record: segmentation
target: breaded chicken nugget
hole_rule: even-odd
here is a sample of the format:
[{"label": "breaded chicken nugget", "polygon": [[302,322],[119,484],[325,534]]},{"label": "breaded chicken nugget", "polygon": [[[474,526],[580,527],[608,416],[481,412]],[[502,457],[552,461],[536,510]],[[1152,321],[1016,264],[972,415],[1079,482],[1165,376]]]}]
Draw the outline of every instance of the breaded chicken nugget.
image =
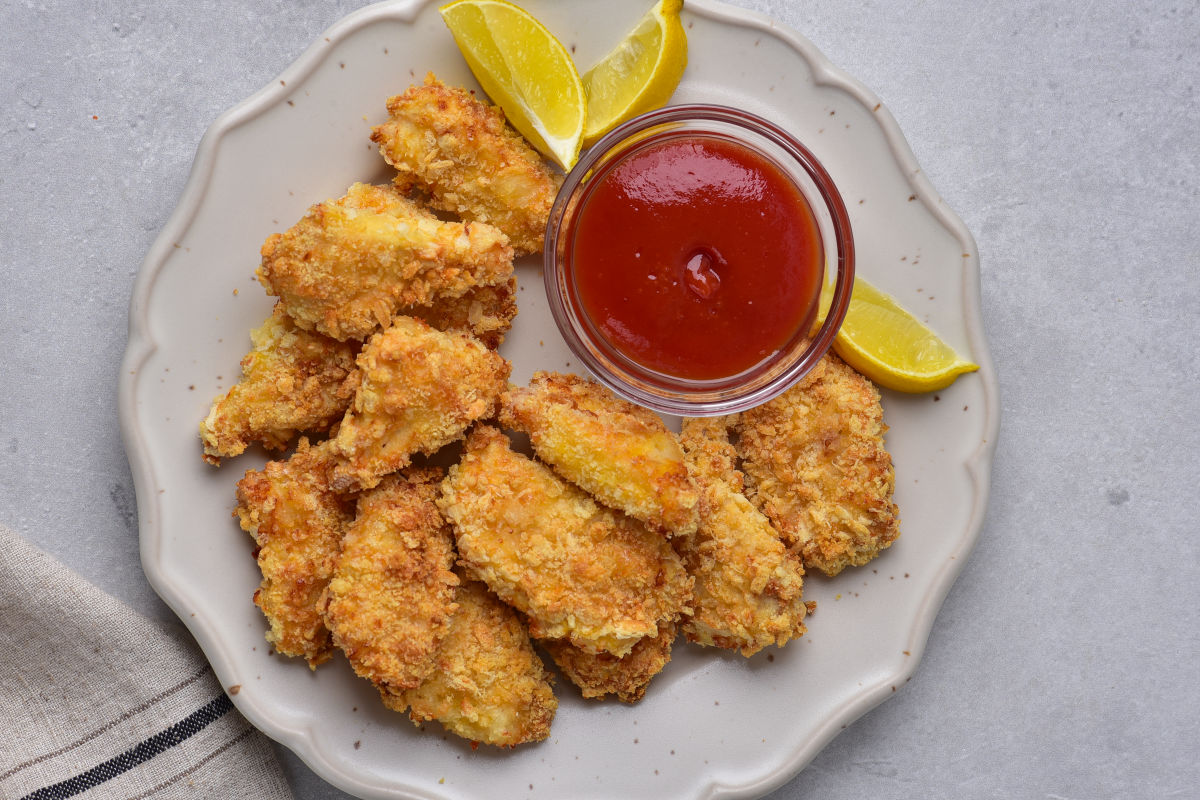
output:
[{"label": "breaded chicken nugget", "polygon": [[410,715],[416,725],[435,719],[451,732],[472,741],[507,747],[547,739],[557,707],[549,676],[529,640],[529,636],[517,614],[476,581],[465,580],[455,595],[459,608],[451,618],[448,633],[434,656],[435,669],[419,687],[402,693],[380,692],[386,706],[401,712],[411,706]]},{"label": "breaded chicken nugget", "polygon": [[465,332],[438,332],[421,320],[398,316],[387,330],[372,337],[356,361],[363,377],[351,406],[339,428],[333,449],[344,460],[334,468],[332,486],[339,491],[374,487],[382,476],[407,466],[416,452],[430,454],[461,437],[472,421],[492,416],[511,370],[510,363]]},{"label": "breaded chicken nugget", "polygon": [[450,469],[439,505],[454,527],[462,564],[508,603],[529,617],[530,633],[537,638],[568,639],[586,652],[626,656],[641,637],[658,635],[660,625],[689,609],[692,580],[666,540],[640,523],[597,504],[581,490],[561,480],[547,468],[510,449],[508,439],[498,429],[478,425],[469,436],[462,461]]},{"label": "breaded chicken nugget", "polygon": [[430,306],[408,306],[400,310],[399,315],[415,317],[424,321],[437,330],[446,331],[464,331],[473,335],[492,351],[498,349],[518,312],[515,298],[517,286],[515,274],[507,282],[493,286],[479,286],[456,298],[439,298]]},{"label": "breaded chicken nugget", "polygon": [[581,689],[584,698],[603,699],[606,695],[614,694],[624,703],[634,703],[642,699],[649,683],[669,662],[673,643],[676,637],[675,623],[665,623],[660,626],[659,635],[642,638],[627,656],[620,658],[607,653],[595,654],[587,653],[564,640],[543,641],[543,645],[565,676]]},{"label": "breaded chicken nugget", "polygon": [[513,388],[503,397],[499,419],[504,426],[528,433],[536,454],[562,475],[605,504],[671,534],[694,532],[697,524],[698,490],[688,474],[678,442],[657,414],[624,400],[600,384],[575,375],[536,372],[528,388]]},{"label": "breaded chicken nugget", "polygon": [[459,297],[474,286],[504,284],[513,273],[513,251],[503,233],[484,223],[443,222],[392,188],[355,183],[343,198],[314,205],[303,219],[283,234],[273,234],[264,242],[258,278],[270,295],[278,296],[287,314],[303,329],[315,329],[338,340],[363,339],[378,328],[387,325],[397,310],[407,305],[430,305],[439,297]]},{"label": "breaded chicken nugget", "polygon": [[209,414],[199,425],[205,460],[215,465],[224,457],[233,457],[242,453],[250,443],[259,442],[267,449],[284,450],[298,432],[324,433],[344,415],[359,381],[354,361],[358,350],[357,343],[343,343],[318,333],[297,328],[277,304],[270,318],[250,333],[254,349],[241,360],[243,378],[222,397],[215,400]]},{"label": "breaded chicken nugget", "polygon": [[736,430],[740,437],[737,445],[751,500],[775,523],[788,544],[798,549],[806,566],[833,576],[846,567],[866,564],[899,536],[899,520],[893,499],[894,475],[891,457],[884,448],[881,397],[873,384],[831,353],[802,381],[777,398],[742,414]]},{"label": "breaded chicken nugget", "polygon": [[725,421],[717,418],[685,419],[680,438],[691,474],[701,488],[700,528],[692,535],[671,540],[695,579],[693,614],[681,624],[688,640],[704,645],[740,650],[747,657],[770,645],[783,645],[805,633],[804,619],[807,609],[801,598],[804,570],[798,558],[787,550],[769,520],[742,495],[743,476],[735,467],[736,452],[728,440]]},{"label": "breaded chicken nugget", "polygon": [[455,556],[451,532],[434,503],[443,473],[439,468],[428,468],[388,476],[376,488],[358,497],[356,518],[347,528],[332,580],[328,587],[325,621],[336,645],[342,649],[357,674],[393,691],[417,687],[434,669],[434,654],[447,632],[450,617],[457,607],[453,600],[459,580],[452,571]]},{"label": "breaded chicken nugget", "polygon": [[466,220],[490,223],[507,235],[518,255],[541,252],[548,216],[561,179],[521,137],[506,126],[501,109],[484,104],[462,89],[446,87],[430,72],[423,86],[414,86],[387,101],[390,120],[374,129],[371,137],[388,163],[398,170],[397,185],[406,193],[414,184],[430,194],[432,206],[457,215]]},{"label": "breaded chicken nugget", "polygon": [[268,462],[261,471],[249,470],[237,486],[237,506],[235,512],[243,529],[252,534],[258,546],[256,557],[264,579],[253,597],[271,625],[265,637],[281,655],[305,657],[312,669],[330,657],[332,649],[322,613],[323,595],[334,570],[342,536],[351,516],[341,497],[328,489],[332,458],[328,442],[312,447],[301,437],[297,450],[287,461]]}]

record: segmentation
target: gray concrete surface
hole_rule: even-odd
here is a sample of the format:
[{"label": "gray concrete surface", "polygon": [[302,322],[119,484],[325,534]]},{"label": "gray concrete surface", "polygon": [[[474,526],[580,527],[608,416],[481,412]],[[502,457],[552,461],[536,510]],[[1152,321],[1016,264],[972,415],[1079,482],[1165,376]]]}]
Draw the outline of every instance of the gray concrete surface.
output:
[{"label": "gray concrete surface", "polygon": [[[919,672],[899,694],[848,729],[773,798],[1003,798],[1196,797],[1200,780],[1197,487],[1200,482],[1198,311],[1200,307],[1200,109],[1194,87],[1200,72],[1197,2],[922,2],[737,0],[799,29],[832,60],[872,88],[893,111],[928,176],[979,239],[985,321],[1001,381],[1003,416],[990,507],[979,546],[940,612]],[[7,0],[0,13],[0,520],[149,615],[170,616],[146,583],[138,562],[135,503],[116,418],[116,384],[132,281],[142,258],[181,193],[198,140],[215,116],[270,81],[330,23],[362,4],[348,0],[136,2]],[[345,797],[281,751],[298,798]]]}]

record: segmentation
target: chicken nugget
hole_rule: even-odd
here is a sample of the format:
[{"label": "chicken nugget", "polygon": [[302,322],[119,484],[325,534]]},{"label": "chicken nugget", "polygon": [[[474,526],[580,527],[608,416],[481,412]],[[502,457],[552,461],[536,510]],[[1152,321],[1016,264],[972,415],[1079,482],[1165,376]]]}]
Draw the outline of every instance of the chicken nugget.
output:
[{"label": "chicken nugget", "polygon": [[671,540],[695,579],[693,612],[681,625],[688,640],[703,645],[738,650],[747,657],[770,645],[781,645],[804,634],[807,608],[801,599],[804,570],[798,558],[784,546],[779,533],[742,493],[743,476],[735,467],[736,452],[728,440],[725,419],[685,419],[680,439],[690,471],[701,489],[700,526],[695,534]]},{"label": "chicken nugget", "polygon": [[557,706],[547,671],[533,648],[527,632],[518,615],[478,582],[465,579],[456,594],[458,609],[450,620],[448,633],[434,655],[435,668],[419,687],[399,693],[380,691],[385,705],[396,711],[408,710],[415,724],[436,720],[451,732],[475,742],[507,747],[547,739]]},{"label": "chicken nugget", "polygon": [[442,85],[431,72],[422,86],[414,86],[387,101],[390,120],[374,129],[371,136],[386,161],[398,170],[396,184],[406,192],[414,185],[429,193],[433,206],[467,220],[490,223],[507,235],[518,255],[541,252],[549,213],[561,180],[519,134],[506,127],[502,110],[479,101],[467,91]]},{"label": "chicken nugget", "polygon": [[406,306],[398,314],[420,318],[438,331],[463,331],[472,334],[491,350],[498,350],[518,311],[515,298],[517,285],[515,274],[507,282],[491,286],[480,286],[469,290],[460,297],[438,298],[431,306]]},{"label": "chicken nugget", "polygon": [[899,517],[893,500],[894,472],[890,455],[885,449],[880,394],[873,384],[831,353],[804,380],[773,400],[741,414],[736,430],[739,437],[736,447],[742,460],[749,498],[772,520],[790,546],[797,548],[806,566],[834,576],[847,566],[865,565],[899,536]]},{"label": "chicken nugget", "polygon": [[409,317],[397,317],[389,328],[371,338],[356,361],[363,377],[351,406],[339,428],[334,447],[343,460],[334,468],[332,486],[339,491],[374,487],[382,476],[407,466],[416,452],[431,454],[462,436],[472,421],[493,415],[500,393],[506,388],[511,364],[465,332],[438,332],[422,321]]},{"label": "chicken nugget", "polygon": [[639,522],[597,504],[581,490],[557,477],[551,470],[510,449],[507,437],[494,427],[480,425],[469,435],[461,462],[450,469],[438,504],[453,526],[462,564],[506,602],[528,616],[531,635],[537,638],[566,639],[587,652],[625,656],[641,638],[658,635],[660,625],[689,609],[692,581],[668,541]]},{"label": "chicken nugget", "polygon": [[344,530],[351,516],[343,498],[329,489],[329,478],[333,459],[328,442],[310,448],[307,439],[301,438],[296,452],[286,461],[269,461],[261,471],[249,470],[238,484],[235,515],[257,544],[256,559],[264,577],[253,598],[270,623],[266,638],[282,655],[306,658],[311,669],[331,657],[330,634],[323,621],[323,595],[334,570]]},{"label": "chicken nugget", "polygon": [[621,702],[635,703],[642,699],[652,678],[660,672],[670,660],[673,643],[676,637],[675,623],[663,623],[657,636],[648,636],[638,641],[629,654],[622,658],[606,653],[594,654],[585,652],[565,640],[543,641],[542,645],[549,653],[563,674],[580,689],[584,698],[603,699],[606,695],[615,694]]},{"label": "chicken nugget", "polygon": [[357,675],[395,691],[417,687],[434,670],[434,654],[446,634],[450,617],[457,607],[453,600],[459,580],[452,571],[455,556],[450,529],[434,503],[443,473],[435,467],[387,476],[378,486],[358,497],[356,516],[347,528],[332,580],[328,585],[325,621],[335,644],[343,650]]},{"label": "chicken nugget", "polygon": [[513,388],[503,396],[499,418],[502,425],[528,433],[535,452],[561,475],[590,493],[601,502],[667,533],[684,534],[695,531],[697,523],[698,491],[690,478],[676,437],[667,429],[659,415],[623,399],[596,382],[568,374],[536,372],[528,388]]},{"label": "chicken nugget", "polygon": [[279,297],[284,309],[300,328],[317,330],[338,340],[361,339],[389,323],[396,312],[406,305],[431,305],[438,297],[459,297],[475,286],[505,284],[513,273],[513,251],[504,234],[486,223],[443,222],[392,188],[355,183],[344,197],[312,206],[304,218],[286,232],[273,234],[264,242],[258,277],[269,294]]},{"label": "chicken nugget", "polygon": [[297,433],[324,433],[344,415],[359,382],[354,360],[359,348],[356,342],[344,343],[318,333],[297,328],[277,303],[271,317],[250,333],[254,349],[241,360],[242,378],[224,396],[215,400],[209,414],[199,425],[205,460],[217,466],[221,458],[239,456],[250,443],[260,443],[267,449],[284,450]]}]

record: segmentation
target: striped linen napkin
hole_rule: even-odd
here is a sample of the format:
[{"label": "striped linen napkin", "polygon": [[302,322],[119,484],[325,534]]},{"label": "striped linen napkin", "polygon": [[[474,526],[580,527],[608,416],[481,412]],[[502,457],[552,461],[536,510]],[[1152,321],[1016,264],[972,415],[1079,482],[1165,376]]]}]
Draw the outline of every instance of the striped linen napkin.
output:
[{"label": "striped linen napkin", "polygon": [[186,632],[153,622],[92,585],[0,525],[0,729],[0,798],[15,800],[58,800],[62,798],[245,798],[285,800],[293,798],[268,741],[236,711],[200,652]]}]

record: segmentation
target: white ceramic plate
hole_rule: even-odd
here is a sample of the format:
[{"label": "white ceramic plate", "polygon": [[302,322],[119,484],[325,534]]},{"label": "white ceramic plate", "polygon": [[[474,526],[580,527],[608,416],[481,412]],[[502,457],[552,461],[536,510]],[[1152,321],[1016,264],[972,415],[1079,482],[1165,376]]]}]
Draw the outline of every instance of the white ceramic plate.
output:
[{"label": "white ceramic plate", "polygon": [[[221,117],[204,136],[181,203],[146,258],[136,284],[121,384],[121,422],[136,484],[144,568],[152,585],[190,628],[240,710],[252,723],[299,754],[316,772],[350,793],[373,798],[571,797],[576,798],[744,797],[765,793],[793,775],[848,723],[892,694],[915,669],[936,612],[976,538],[984,513],[998,413],[997,391],[980,321],[977,251],[970,235],[923,177],[894,120],[869,91],[833,67],[806,40],[763,17],[704,0],[689,0],[685,13],[691,60],[675,102],[722,102],[754,111],[791,129],[815,151],[842,190],[853,221],[860,273],[894,295],[983,368],[935,396],[884,395],[903,528],[900,540],[875,563],[832,580],[809,577],[805,594],[820,604],[807,636],[785,648],[748,659],[683,644],[639,705],[584,703],[569,684],[557,688],[561,704],[548,742],[509,751],[471,747],[434,726],[423,732],[381,706],[373,689],[338,659],[318,670],[267,653],[263,619],[249,598],[259,580],[249,540],[230,517],[236,480],[263,457],[249,454],[216,470],[201,463],[197,427],[212,398],[236,381],[249,330],[267,317],[272,303],[253,279],[263,238],[294,223],[311,203],[340,195],[353,180],[386,181],[389,172],[366,137],[385,114],[384,100],[433,69],[446,83],[476,86],[431,1],[373,5],[337,23],[275,82]],[[587,66],[608,50],[642,14],[643,0],[599,3],[538,1],[528,5]],[[520,264],[520,315],[503,351],[514,363],[513,381],[524,382],[536,368],[570,369],[570,357],[547,314],[537,260]]]}]

